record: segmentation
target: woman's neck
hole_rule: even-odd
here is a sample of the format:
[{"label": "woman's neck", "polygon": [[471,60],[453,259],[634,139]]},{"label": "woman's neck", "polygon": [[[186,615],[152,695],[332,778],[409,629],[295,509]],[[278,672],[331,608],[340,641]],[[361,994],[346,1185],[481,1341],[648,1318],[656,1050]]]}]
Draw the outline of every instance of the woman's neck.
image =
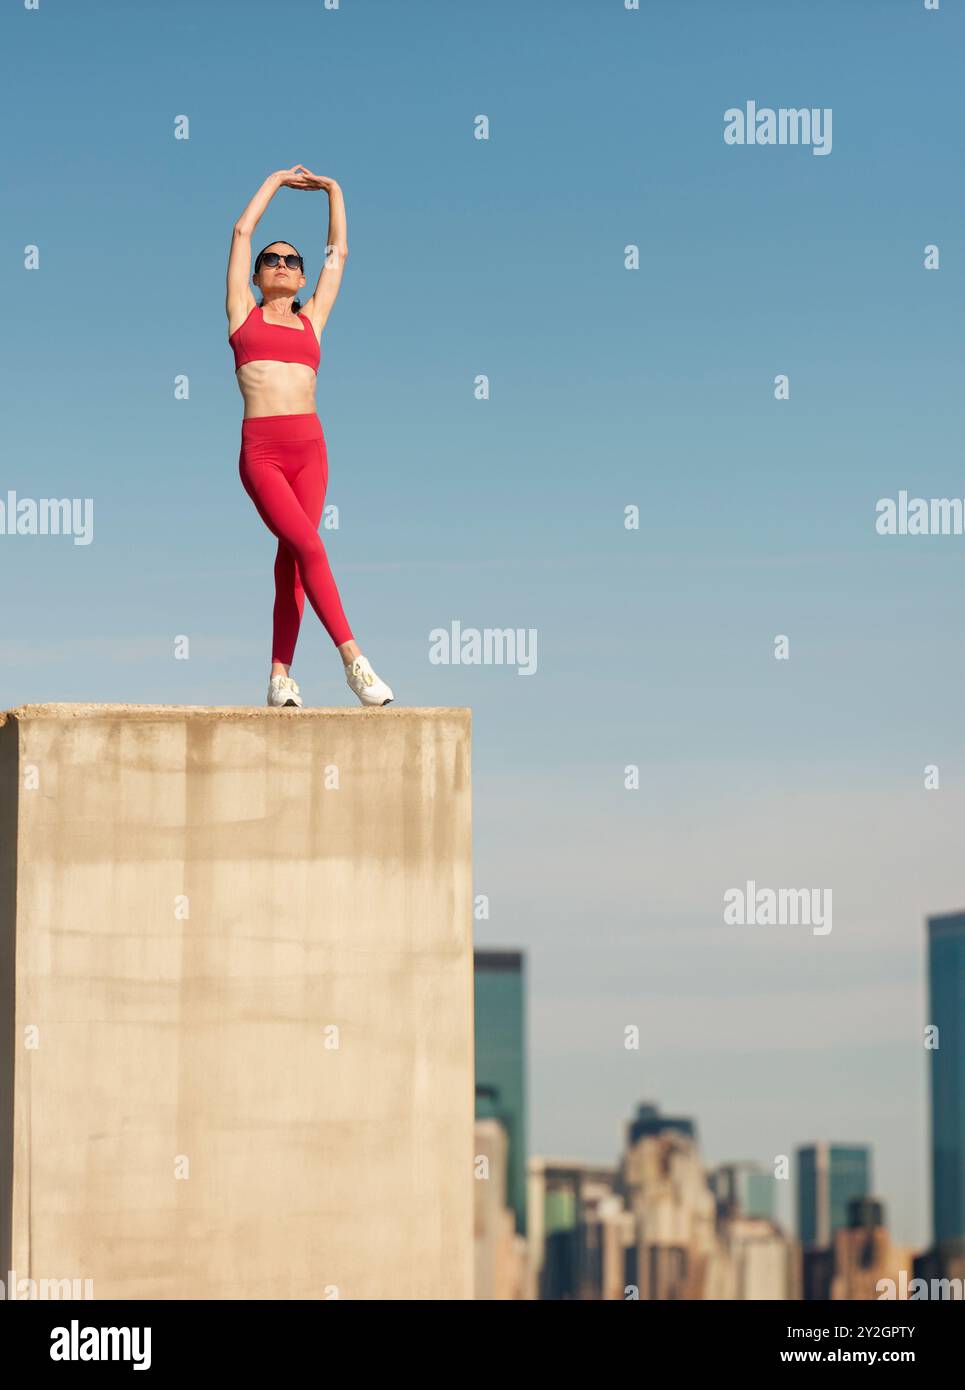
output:
[{"label": "woman's neck", "polygon": [[285,295],[263,300],[261,308],[266,311],[276,316],[282,316],[293,314],[294,295]]}]

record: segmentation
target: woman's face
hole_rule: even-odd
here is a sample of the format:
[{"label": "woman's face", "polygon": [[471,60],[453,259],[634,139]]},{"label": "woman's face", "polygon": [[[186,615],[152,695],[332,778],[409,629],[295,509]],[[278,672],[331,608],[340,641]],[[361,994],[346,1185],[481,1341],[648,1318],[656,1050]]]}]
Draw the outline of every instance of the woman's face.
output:
[{"label": "woman's face", "polygon": [[[281,289],[284,293],[294,295],[305,283],[305,278],[300,268],[289,269],[282,260],[274,267],[270,268],[262,261],[254,281],[264,295],[274,289]],[[271,245],[265,249],[283,256],[289,254],[299,254],[291,244],[278,242]]]}]

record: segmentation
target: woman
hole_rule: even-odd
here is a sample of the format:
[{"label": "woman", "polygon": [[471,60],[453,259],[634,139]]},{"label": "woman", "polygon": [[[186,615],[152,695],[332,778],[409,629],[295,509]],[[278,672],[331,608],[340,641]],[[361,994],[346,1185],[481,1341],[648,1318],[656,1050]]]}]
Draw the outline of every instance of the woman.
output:
[{"label": "woman", "polygon": [[[265,524],[279,540],[274,568],[275,584],[272,660],[267,699],[268,706],[303,706],[299,688],[289,674],[304,607],[305,593],[343,659],[347,682],[364,706],[384,706],[394,698],[391,688],[376,675],[353,638],[318,530],[328,481],[327,449],[314,398],[320,354],[320,336],[339,290],[347,251],[344,201],[338,183],[299,166],[270,174],[235,225],[227,271],[226,311],[237,380],[244,399],[239,474]],[[257,255],[251,280],[262,294],[257,303],[248,283],[251,260],[251,235],[275,192],[281,187],[328,191],[330,213],[327,256],[314,292],[302,310],[295,293],[306,284],[302,257],[289,242],[272,242]]]}]

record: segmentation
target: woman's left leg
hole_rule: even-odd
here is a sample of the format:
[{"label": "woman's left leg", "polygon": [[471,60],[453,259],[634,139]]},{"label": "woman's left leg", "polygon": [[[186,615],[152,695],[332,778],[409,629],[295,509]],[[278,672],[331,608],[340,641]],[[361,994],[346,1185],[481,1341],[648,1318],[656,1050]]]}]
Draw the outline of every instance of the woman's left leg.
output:
[{"label": "woman's left leg", "polygon": [[[291,489],[317,535],[323,512],[328,480],[328,466],[326,445],[323,437],[317,440],[317,457],[303,464],[297,472],[290,475]],[[320,546],[321,556],[316,552],[306,563],[311,566],[308,575],[308,583],[322,584],[327,592],[327,616],[322,619],[341,653],[344,645],[355,646],[324,547]],[[295,577],[293,595],[298,614],[303,613],[305,592],[301,568],[293,554]]]}]

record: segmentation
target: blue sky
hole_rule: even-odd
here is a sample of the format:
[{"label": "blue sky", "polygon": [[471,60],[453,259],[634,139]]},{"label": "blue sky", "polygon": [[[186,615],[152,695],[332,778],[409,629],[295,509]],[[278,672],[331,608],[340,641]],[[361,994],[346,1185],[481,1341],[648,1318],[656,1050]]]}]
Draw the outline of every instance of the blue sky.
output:
[{"label": "blue sky", "polygon": [[[917,0],[694,0],[625,11],[618,0],[493,0],[485,6],[357,0],[331,12],[316,3],[42,3],[37,13],[7,5],[0,16],[17,137],[5,146],[4,362],[8,414],[0,496],[94,498],[94,541],[0,535],[4,610],[2,706],[50,700],[248,705],[265,699],[275,548],[236,476],[242,406],[226,341],[224,274],[231,225],[269,171],[299,162],[338,179],[346,196],[350,260],[324,339],[318,394],[341,529],[325,536],[352,629],[401,704],[473,707],[475,888],[493,903],[478,944],[525,948],[530,971],[531,1150],[609,1159],[639,1098],[697,1117],[706,1159],[771,1158],[819,1137],[873,1144],[875,1185],[900,1240],[929,1238],[923,916],[963,907],[965,537],[878,537],[873,524],[880,496],[962,496],[961,9],[947,0],[932,14]],[[834,889],[834,931],[822,939],[796,928],[724,928],[721,894],[744,881]],[[760,106],[831,107],[834,149],[725,146],[722,113],[752,98]],[[429,632],[451,624],[537,629],[539,672],[429,662]],[[294,241],[314,286],[328,223],[325,194],[281,190],[253,237]],[[293,671],[312,705],[351,704],[331,642],[308,607]],[[623,1052],[624,1026],[643,1029],[641,1052]],[[173,660],[175,635],[191,636],[191,660]],[[641,790],[623,790],[623,767],[640,766]],[[941,790],[922,789],[927,763],[940,765]],[[791,660],[772,658],[775,634],[790,636]],[[790,400],[773,400],[775,374],[790,375]],[[40,270],[22,269],[24,246],[40,246]],[[921,268],[929,243],[940,246],[941,270]],[[473,399],[478,373],[491,377],[491,400]],[[629,503],[641,507],[639,532],[621,524]],[[190,117],[190,140],[172,138],[176,116]],[[472,138],[480,112],[492,123],[488,142]],[[640,246],[640,270],[623,269],[629,243]]]}]

